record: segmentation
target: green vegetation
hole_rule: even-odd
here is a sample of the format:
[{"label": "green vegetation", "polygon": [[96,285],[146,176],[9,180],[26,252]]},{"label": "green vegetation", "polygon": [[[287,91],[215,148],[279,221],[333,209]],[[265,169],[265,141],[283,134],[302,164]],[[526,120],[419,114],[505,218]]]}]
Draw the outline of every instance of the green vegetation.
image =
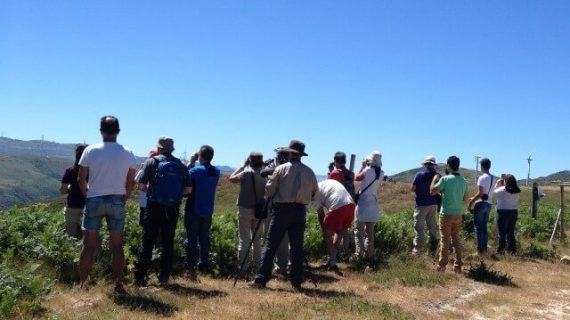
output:
[{"label": "green vegetation", "polygon": [[[42,312],[41,304],[56,282],[67,287],[78,279],[77,265],[82,243],[64,234],[64,217],[61,211],[61,201],[5,210],[0,215],[0,318],[28,318]],[[367,275],[375,285],[386,286],[397,284],[408,286],[430,287],[446,285],[449,277],[433,272],[427,257],[419,259],[410,256],[414,234],[412,204],[410,197],[400,192],[402,185],[396,185],[381,195],[390,198],[385,193],[399,195],[404,209],[396,211],[393,206],[389,206],[390,213],[384,214],[376,227],[375,233],[376,261],[356,261],[350,266],[354,269],[362,270],[371,265],[376,272]],[[232,275],[237,265],[237,228],[235,202],[238,186],[230,184],[225,177],[219,186],[212,229],[212,268],[211,276],[224,278]],[[310,300],[294,305],[264,305],[259,308],[264,318],[277,318],[297,314],[299,310],[310,309],[317,317],[322,307],[345,312],[349,310],[353,318],[408,318],[407,314],[394,305],[372,303],[362,298],[344,294],[315,302]],[[537,220],[529,218],[528,193],[525,194],[518,224],[519,254],[528,257],[551,260],[556,256],[556,249],[546,246],[545,242],[551,230],[558,205],[554,196],[542,200]],[[138,253],[142,231],[138,224],[138,204],[132,201],[128,203],[125,236],[125,252],[127,263],[127,279],[131,280],[134,263]],[[322,234],[314,213],[308,213],[305,237],[305,246],[308,258],[312,261],[323,259]],[[111,280],[109,268],[110,254],[107,232],[102,232],[102,252],[92,275],[93,283],[105,283]],[[175,238],[174,274],[179,275],[183,272],[185,253],[185,234],[181,216]],[[496,239],[496,219],[492,218],[490,224],[490,245],[494,247]],[[469,215],[465,214],[464,233],[471,237]],[[467,237],[466,246],[471,246],[474,242]],[[156,270],[158,264],[155,259],[152,266]],[[130,301],[117,301],[128,305]]]},{"label": "green vegetation", "polygon": [[27,156],[21,156],[17,157],[9,156],[0,156],[0,210],[16,204],[20,204],[41,199],[52,198],[58,195],[61,177],[66,167],[72,164],[74,161],[58,158],[54,158]]}]

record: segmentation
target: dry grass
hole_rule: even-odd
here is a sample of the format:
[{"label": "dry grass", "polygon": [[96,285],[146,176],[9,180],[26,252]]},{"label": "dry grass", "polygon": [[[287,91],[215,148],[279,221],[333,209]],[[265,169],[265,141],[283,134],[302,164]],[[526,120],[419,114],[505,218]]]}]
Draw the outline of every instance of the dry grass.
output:
[{"label": "dry grass", "polygon": [[[502,287],[475,282],[462,275],[434,273],[434,259],[427,257],[411,257],[402,252],[402,257],[391,261],[375,273],[357,273],[342,265],[344,278],[327,273],[317,273],[321,281],[316,289],[308,281],[303,292],[294,292],[288,283],[275,280],[270,282],[267,290],[248,289],[243,281],[236,288],[232,288],[230,279],[201,278],[201,283],[190,283],[182,279],[175,279],[169,287],[150,286],[144,289],[129,288],[130,296],[119,298],[110,294],[112,287],[108,284],[97,285],[87,293],[60,286],[45,305],[49,310],[46,316],[62,319],[161,319],[166,317],[172,319],[410,319],[453,319],[512,318],[570,319],[570,267],[557,263],[506,256],[499,261],[490,261],[494,269],[510,274],[517,287]],[[413,208],[413,195],[408,192],[408,184],[384,184],[380,194],[381,203],[385,214]],[[224,180],[220,185],[216,211],[233,211],[237,187]],[[560,254],[570,254],[569,246],[561,246]],[[467,253],[474,251],[473,242],[466,242]],[[556,199],[553,190],[548,197]],[[529,198],[525,190],[524,202]]]}]

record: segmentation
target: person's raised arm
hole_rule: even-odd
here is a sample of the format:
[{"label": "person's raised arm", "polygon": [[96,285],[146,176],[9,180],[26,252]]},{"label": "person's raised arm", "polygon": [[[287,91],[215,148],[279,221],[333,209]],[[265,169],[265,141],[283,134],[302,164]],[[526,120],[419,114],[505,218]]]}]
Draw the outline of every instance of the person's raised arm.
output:
[{"label": "person's raised arm", "polygon": [[249,156],[245,161],[243,165],[235,170],[230,176],[229,179],[230,182],[235,183],[239,183],[240,181],[245,168],[249,165]]},{"label": "person's raised arm", "polygon": [[80,190],[85,197],[88,189],[87,182],[89,174],[89,167],[80,166],[79,168],[78,179],[78,183]]},{"label": "person's raised arm", "polygon": [[367,165],[366,161],[363,161],[362,164],[361,168],[358,174],[356,175],[355,180],[356,181],[361,181],[363,180],[365,176],[365,172],[364,172],[367,167]]},{"label": "person's raised arm", "polygon": [[279,168],[276,168],[272,175],[269,176],[265,187],[266,194],[268,197],[272,197],[276,194],[277,188],[280,182],[281,176],[282,167],[277,167]]},{"label": "person's raised arm", "polygon": [[434,196],[437,195],[441,194],[440,183],[441,185],[440,180],[441,176],[440,175],[436,175],[432,180],[430,187],[430,194]]}]

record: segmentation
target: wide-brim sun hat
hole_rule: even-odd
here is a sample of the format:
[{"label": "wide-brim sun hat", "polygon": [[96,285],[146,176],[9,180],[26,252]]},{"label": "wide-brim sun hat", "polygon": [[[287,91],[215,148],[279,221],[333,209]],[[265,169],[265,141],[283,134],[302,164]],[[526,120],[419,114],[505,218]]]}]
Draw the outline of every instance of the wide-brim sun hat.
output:
[{"label": "wide-brim sun hat", "polygon": [[281,151],[289,152],[298,154],[302,156],[307,156],[309,155],[305,153],[305,144],[302,142],[298,140],[291,140],[291,141],[288,147],[283,148]]},{"label": "wide-brim sun hat", "polygon": [[434,156],[430,156],[426,157],[422,162],[422,165],[431,164],[431,165],[435,165],[437,164],[436,159]]},{"label": "wide-brim sun hat", "polygon": [[156,147],[163,150],[167,152],[172,152],[174,149],[174,141],[171,137],[163,136],[159,138]]}]

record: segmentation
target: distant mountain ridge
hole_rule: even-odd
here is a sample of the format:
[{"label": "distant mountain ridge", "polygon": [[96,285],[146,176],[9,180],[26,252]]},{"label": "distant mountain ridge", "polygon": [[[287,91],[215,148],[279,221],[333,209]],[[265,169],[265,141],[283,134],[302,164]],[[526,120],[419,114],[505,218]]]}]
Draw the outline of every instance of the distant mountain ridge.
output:
[{"label": "distant mountain ridge", "polygon": [[546,176],[540,177],[535,179],[531,179],[532,182],[544,183],[555,182],[570,182],[570,170],[565,170]]},{"label": "distant mountain ridge", "polygon": [[[59,195],[60,180],[65,169],[73,164],[76,143],[60,143],[43,140],[33,140],[29,141],[0,137],[0,210],[11,206],[55,197]],[[218,166],[222,174],[228,175],[232,173],[234,169],[228,166]],[[147,157],[137,157],[137,162],[142,163]]]},{"label": "distant mountain ridge", "polygon": [[[420,167],[408,170],[407,170],[394,175],[391,175],[390,178],[392,181],[406,183],[412,183],[414,178],[416,174],[424,169],[424,167]],[[478,175],[476,171],[470,169],[460,168],[459,173],[465,178],[466,178],[469,183],[475,183]],[[443,175],[445,174],[446,164],[438,164],[436,170],[438,172]]]}]

